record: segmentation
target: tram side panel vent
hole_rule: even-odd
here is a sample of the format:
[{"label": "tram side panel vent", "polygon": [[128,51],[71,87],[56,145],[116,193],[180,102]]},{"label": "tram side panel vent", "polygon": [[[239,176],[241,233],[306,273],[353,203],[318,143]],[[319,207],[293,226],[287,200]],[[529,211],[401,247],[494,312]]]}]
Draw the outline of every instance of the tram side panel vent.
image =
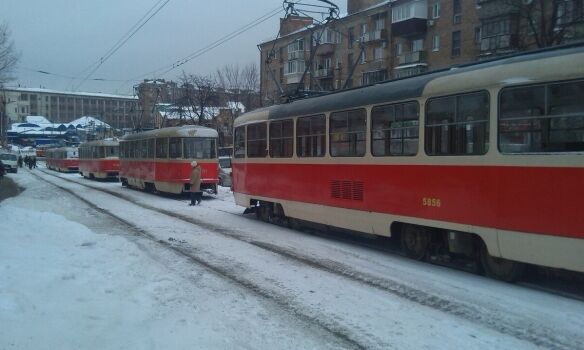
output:
[{"label": "tram side panel vent", "polygon": [[330,183],[331,194],[331,198],[347,200],[363,201],[364,185],[363,181],[337,180],[332,180]]}]

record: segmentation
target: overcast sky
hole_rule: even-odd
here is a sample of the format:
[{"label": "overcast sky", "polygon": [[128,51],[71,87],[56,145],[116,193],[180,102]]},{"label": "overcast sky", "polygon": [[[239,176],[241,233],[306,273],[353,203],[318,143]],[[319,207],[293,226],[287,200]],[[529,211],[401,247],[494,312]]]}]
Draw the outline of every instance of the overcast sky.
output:
[{"label": "overcast sky", "polygon": [[[8,22],[17,50],[22,55],[16,73],[18,80],[10,84],[26,87],[40,87],[59,90],[74,90],[89,72],[88,68],[102,57],[160,0],[2,0],[0,20]],[[282,6],[282,0],[170,0],[158,13],[92,75],[92,79],[122,80],[118,81],[102,81],[88,80],[79,87],[78,91],[132,94],[132,85],[144,78],[154,76],[145,74],[164,67],[171,67],[173,63],[194,53],[230,33]],[[259,65],[259,55],[257,44],[276,35],[283,11],[237,37],[206,53],[159,78],[175,80],[184,68],[187,73],[209,74],[228,64],[244,65],[253,62]],[[346,10],[346,0],[336,0],[343,14]],[[52,74],[40,74],[34,70],[41,70]],[[130,79],[135,79],[130,82],[122,82]]]}]

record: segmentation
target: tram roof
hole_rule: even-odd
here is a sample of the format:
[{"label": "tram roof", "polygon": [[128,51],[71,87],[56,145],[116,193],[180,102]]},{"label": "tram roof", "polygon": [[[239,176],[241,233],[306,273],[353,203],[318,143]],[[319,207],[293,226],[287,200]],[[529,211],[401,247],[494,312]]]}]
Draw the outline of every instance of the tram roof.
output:
[{"label": "tram roof", "polygon": [[[370,86],[360,87],[336,92],[321,96],[307,98],[289,103],[270,106],[252,111],[237,118],[237,124],[241,125],[254,120],[277,119],[316,114],[365,106],[421,97],[427,85],[434,80],[444,77],[457,75],[489,68],[500,67],[506,65],[580,53],[584,53],[584,42],[559,48],[547,49],[531,52],[525,52],[515,55],[471,64],[463,65],[406,78],[388,81]],[[476,85],[485,87],[491,81],[477,81]],[[454,87],[445,87],[447,91]]]},{"label": "tram roof", "polygon": [[119,141],[115,140],[97,140],[93,141],[89,141],[81,144],[79,147],[88,147],[103,146],[112,147],[119,146]]},{"label": "tram roof", "polygon": [[201,126],[195,125],[186,125],[184,126],[163,128],[159,129],[142,132],[126,135],[122,139],[122,141],[127,141],[151,138],[172,137],[210,137],[214,138],[218,137],[218,132],[213,129]]}]

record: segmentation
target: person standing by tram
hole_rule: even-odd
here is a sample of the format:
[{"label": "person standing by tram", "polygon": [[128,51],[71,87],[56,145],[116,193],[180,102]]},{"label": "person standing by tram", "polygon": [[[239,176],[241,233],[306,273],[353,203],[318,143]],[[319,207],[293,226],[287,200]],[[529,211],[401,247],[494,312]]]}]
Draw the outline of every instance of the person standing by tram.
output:
[{"label": "person standing by tram", "polygon": [[190,177],[190,183],[191,201],[189,205],[192,206],[201,203],[202,199],[202,193],[200,190],[201,174],[201,170],[200,165],[195,161],[191,162],[192,169]]}]

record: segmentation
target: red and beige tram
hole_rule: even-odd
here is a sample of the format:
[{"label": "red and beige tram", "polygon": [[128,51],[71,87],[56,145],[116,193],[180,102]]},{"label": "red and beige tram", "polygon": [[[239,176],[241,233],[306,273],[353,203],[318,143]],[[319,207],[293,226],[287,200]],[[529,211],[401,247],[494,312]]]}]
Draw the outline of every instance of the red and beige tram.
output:
[{"label": "red and beige tram", "polygon": [[79,167],[78,148],[76,147],[61,147],[57,148],[53,148],[45,150],[45,157],[46,167],[50,169],[55,170],[62,172],[77,172]]},{"label": "red and beige tram", "polygon": [[116,140],[98,140],[84,143],[79,146],[79,172],[83,177],[93,179],[113,179],[118,177],[120,165],[119,162],[119,142]]},{"label": "red and beige tram", "polygon": [[172,127],[126,135],[120,142],[120,181],[125,185],[147,190],[179,194],[188,191],[191,168],[190,162],[197,161],[201,166],[201,189],[217,193],[218,175],[217,144],[218,131],[206,127],[191,125],[178,127]]},{"label": "red and beige tram", "polygon": [[233,192],[238,205],[255,209],[261,218],[299,219],[384,236],[399,235],[405,252],[414,259],[425,259],[438,248],[447,253],[476,257],[490,276],[509,281],[517,279],[526,263],[584,272],[584,217],[581,205],[584,195],[584,46],[574,46],[514,56],[268,107],[244,114],[235,120],[233,172]]}]

